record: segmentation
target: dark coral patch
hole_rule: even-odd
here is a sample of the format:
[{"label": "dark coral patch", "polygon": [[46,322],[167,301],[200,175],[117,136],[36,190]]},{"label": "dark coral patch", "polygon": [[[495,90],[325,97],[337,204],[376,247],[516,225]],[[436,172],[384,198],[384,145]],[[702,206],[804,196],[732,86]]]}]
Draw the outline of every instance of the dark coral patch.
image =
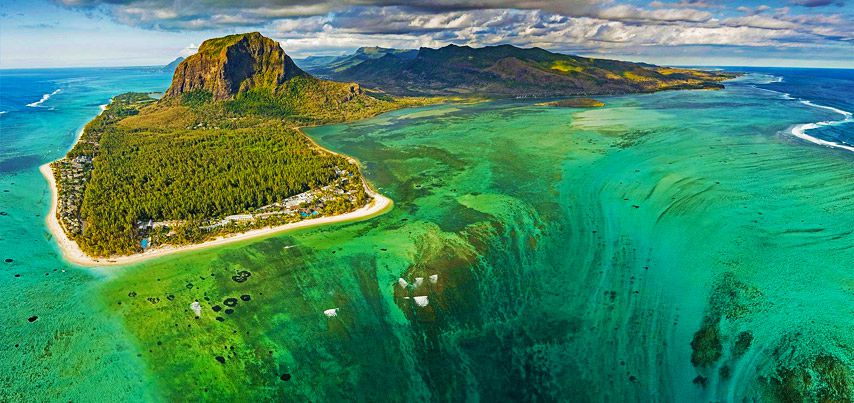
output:
[{"label": "dark coral patch", "polygon": [[711,365],[721,357],[722,353],[722,345],[719,332],[719,327],[717,322],[710,322],[707,317],[699,330],[695,334],[691,344],[693,350],[691,358],[692,363],[696,366],[706,367]]},{"label": "dark coral patch", "polygon": [[733,356],[738,357],[742,356],[749,348],[753,340],[753,334],[747,331],[739,333],[733,349]]},{"label": "dark coral patch", "polygon": [[232,276],[232,280],[239,283],[245,282],[251,275],[252,274],[248,271],[243,270],[245,271],[240,271],[234,276]]}]

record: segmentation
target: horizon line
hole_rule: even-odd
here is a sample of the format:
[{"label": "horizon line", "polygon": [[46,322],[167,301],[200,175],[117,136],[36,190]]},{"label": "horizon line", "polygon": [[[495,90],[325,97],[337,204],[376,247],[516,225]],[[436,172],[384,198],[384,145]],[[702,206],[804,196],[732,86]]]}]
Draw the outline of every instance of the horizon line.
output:
[{"label": "horizon line", "polygon": [[[778,65],[743,65],[721,64],[658,64],[647,62],[638,62],[620,59],[605,59],[608,60],[615,60],[633,63],[644,63],[662,67],[699,68],[705,67],[728,68],[782,68],[805,69],[821,69],[844,70],[854,70],[854,63],[849,67],[804,66]],[[0,66],[0,71],[25,70],[51,70],[74,69],[95,69],[99,68],[104,69],[141,68],[162,68],[170,63],[164,64],[138,65],[119,65],[103,66],[83,65],[61,66],[46,66],[24,67],[6,67]],[[296,60],[303,59],[298,57]]]}]

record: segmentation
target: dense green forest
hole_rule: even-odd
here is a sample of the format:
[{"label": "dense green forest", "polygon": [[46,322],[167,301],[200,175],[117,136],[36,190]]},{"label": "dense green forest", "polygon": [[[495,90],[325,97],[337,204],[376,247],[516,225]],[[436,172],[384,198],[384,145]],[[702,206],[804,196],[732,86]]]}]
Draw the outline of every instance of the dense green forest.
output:
[{"label": "dense green forest", "polygon": [[114,97],[106,109],[94,119],[86,125],[80,138],[67,155],[68,158],[72,159],[78,156],[86,156],[92,159],[97,151],[98,142],[101,136],[106,130],[117,122],[129,116],[137,115],[141,108],[156,101],[147,94],[141,93],[126,93]]},{"label": "dense green forest", "polygon": [[329,183],[334,179],[336,167],[356,171],[355,167],[343,158],[319,150],[294,129],[278,128],[229,130],[187,130],[161,133],[111,130],[101,140],[101,158],[96,159],[90,182],[86,188],[81,213],[86,226],[85,235],[81,240],[86,249],[98,255],[132,251],[138,247],[136,223],[141,220],[197,220],[220,217],[250,210]]},{"label": "dense green forest", "polygon": [[349,61],[339,66],[334,59],[327,65],[311,65],[309,72],[327,75],[336,80],[352,81],[396,95],[472,95],[494,97],[557,97],[619,94],[681,89],[721,89],[723,80],[734,78],[736,75],[724,72],[662,67],[649,64],[583,57],[551,52],[540,48],[521,48],[510,45],[501,45],[476,48],[451,44],[438,49],[423,47],[415,51],[385,50],[383,57],[360,57],[356,54],[338,60]]},{"label": "dense green forest", "polygon": [[138,114],[139,109],[154,102],[147,94],[135,93],[117,95],[103,112],[86,125],[78,141],[69,152],[66,157],[52,164],[55,179],[59,189],[57,215],[59,221],[71,237],[80,237],[83,233],[84,224],[80,212],[87,183],[91,180],[93,161],[99,150],[99,142],[104,133],[108,131],[117,122],[127,117]]}]

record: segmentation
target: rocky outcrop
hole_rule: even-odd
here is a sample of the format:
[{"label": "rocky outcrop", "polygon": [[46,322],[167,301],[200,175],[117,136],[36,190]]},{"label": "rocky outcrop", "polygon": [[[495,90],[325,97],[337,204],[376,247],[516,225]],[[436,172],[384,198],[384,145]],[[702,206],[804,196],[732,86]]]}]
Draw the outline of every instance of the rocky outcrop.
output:
[{"label": "rocky outcrop", "polygon": [[293,60],[284,52],[279,43],[256,32],[211,39],[203,42],[198,52],[181,62],[175,71],[171,85],[164,97],[168,99],[186,93],[200,90],[209,92],[215,100],[229,99],[240,93],[253,89],[267,89],[273,92],[286,81],[297,76],[308,75],[294,64]]}]

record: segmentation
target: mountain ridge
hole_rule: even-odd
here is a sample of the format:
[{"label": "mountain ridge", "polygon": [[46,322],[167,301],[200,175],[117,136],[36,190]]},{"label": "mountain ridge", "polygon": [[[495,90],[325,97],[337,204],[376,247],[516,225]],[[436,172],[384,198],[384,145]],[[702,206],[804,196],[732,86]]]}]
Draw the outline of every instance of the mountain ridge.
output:
[{"label": "mountain ridge", "polygon": [[167,64],[162,67],[161,67],[160,71],[165,73],[167,73],[165,72],[172,73],[174,77],[174,73],[177,67],[185,58],[186,57],[179,56],[174,59],[174,60]]},{"label": "mountain ridge", "polygon": [[[342,81],[353,81],[397,95],[464,95],[498,97],[535,97],[599,95],[646,92],[674,89],[721,89],[720,81],[735,77],[731,74],[656,66],[651,64],[605,59],[598,59],[555,53],[538,47],[522,48],[511,45],[499,45],[476,48],[451,44],[438,49],[423,47],[413,51],[415,55],[399,52],[384,52],[381,57],[376,57],[330,72],[330,79]],[[321,71],[322,68],[314,67],[310,71]]]},{"label": "mountain ridge", "polygon": [[295,61],[299,66],[303,67],[312,74],[324,78],[330,78],[336,73],[347,69],[357,65],[365,61],[384,57],[389,54],[393,54],[404,59],[414,58],[419,51],[415,49],[397,49],[374,46],[372,47],[360,47],[351,54],[336,56],[312,56]]}]

